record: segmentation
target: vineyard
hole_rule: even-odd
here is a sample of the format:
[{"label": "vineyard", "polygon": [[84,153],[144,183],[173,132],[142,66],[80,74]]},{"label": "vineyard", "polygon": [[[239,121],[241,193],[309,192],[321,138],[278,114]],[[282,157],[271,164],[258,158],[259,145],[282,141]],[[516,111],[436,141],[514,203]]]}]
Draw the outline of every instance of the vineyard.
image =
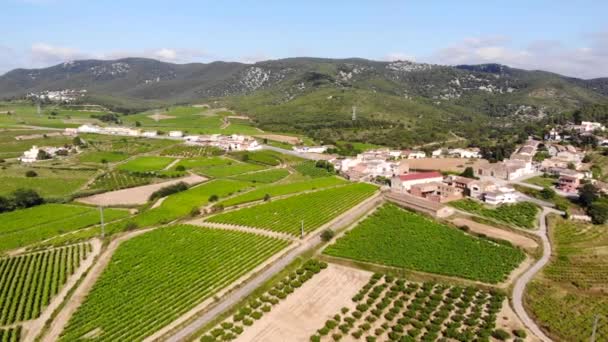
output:
[{"label": "vineyard", "polygon": [[309,176],[313,178],[330,176],[336,174],[327,171],[326,169],[317,167],[315,161],[305,161],[294,166],[295,170],[304,175]]},{"label": "vineyard", "polygon": [[241,161],[246,162],[257,164],[272,166],[277,166],[281,163],[281,159],[272,151],[256,151],[252,152],[248,151],[241,151],[239,152],[235,152],[231,154],[234,157]]},{"label": "vineyard", "polygon": [[83,163],[104,163],[104,161],[107,163],[112,163],[116,162],[121,161],[128,158],[130,156],[127,154],[122,152],[106,151],[91,151],[93,152],[88,152],[78,156],[78,160]]},{"label": "vineyard", "polygon": [[308,193],[274,201],[256,206],[229,212],[208,218],[208,222],[223,223],[254,227],[297,235],[300,234],[302,220],[305,232],[313,231],[369,197],[378,189],[374,186],[362,183],[356,183],[335,188]]},{"label": "vineyard", "polygon": [[503,204],[494,209],[490,209],[475,201],[468,199],[452,202],[449,204],[458,209],[496,220],[500,222],[516,226],[518,227],[531,229],[535,227],[536,217],[540,209],[534,204],[527,202],[522,202],[514,204]]},{"label": "vineyard", "polygon": [[518,266],[525,257],[522,251],[511,246],[471,236],[455,228],[452,228],[421,215],[401,209],[388,203],[379,209],[342,237],[323,252],[328,255],[419,271],[459,277],[493,283],[497,283],[506,279],[510,272]]},{"label": "vineyard", "polygon": [[505,298],[503,293],[478,289],[474,287],[463,287],[429,282],[423,283],[410,282],[387,275],[374,274],[367,284],[362,287],[357,295],[352,298],[354,309],[344,307],[325,323],[309,340],[314,341],[338,341],[344,337],[366,341],[424,341],[449,340],[464,341],[490,341],[491,336],[496,333],[496,319]]},{"label": "vineyard", "polygon": [[[58,204],[45,204],[36,207],[0,214],[0,252],[21,247],[47,239],[57,235],[100,223],[99,209],[85,206]],[[105,220],[108,222],[126,217],[130,214],[126,210],[106,209],[104,212]]]},{"label": "vineyard", "polygon": [[118,169],[123,171],[143,173],[149,172],[160,171],[171,163],[174,159],[169,157],[147,156],[141,156],[127,162],[118,166]]},{"label": "vineyard", "polygon": [[189,145],[179,144],[167,148],[159,153],[163,156],[167,156],[183,158],[208,157],[206,156],[216,156],[224,154],[224,151],[218,148],[210,146]]},{"label": "vineyard", "polygon": [[19,342],[21,338],[21,328],[22,327],[18,326],[14,328],[0,328],[0,342]]},{"label": "vineyard", "polygon": [[191,169],[196,172],[208,176],[216,178],[221,178],[233,176],[248,172],[258,171],[266,168],[265,166],[250,164],[227,158],[219,157],[211,157],[209,158],[198,158],[182,160],[175,167],[182,166],[187,169]]},{"label": "vineyard", "polygon": [[107,267],[83,303],[71,319],[63,333],[60,341],[73,341],[90,336],[99,341],[140,341],[174,320],[187,311],[245,274],[288,245],[287,241],[240,232],[216,230],[184,225],[158,229],[136,237],[121,244]]},{"label": "vineyard", "polygon": [[87,143],[90,147],[90,149],[105,152],[119,152],[130,156],[148,152],[175,144],[175,141],[170,140],[158,139],[136,138],[105,135],[91,134],[85,134],[81,136]]},{"label": "vineyard", "polygon": [[534,316],[555,340],[580,341],[589,341],[591,336],[596,317],[599,317],[596,335],[596,341],[604,341],[608,339],[608,299],[605,294],[608,283],[608,255],[600,252],[608,244],[608,231],[605,226],[596,226],[579,222],[566,220],[552,215],[549,220],[552,239],[555,243],[552,259],[541,274],[527,288],[525,300]]},{"label": "vineyard", "polygon": [[255,201],[262,200],[267,194],[271,197],[279,196],[319,189],[346,184],[348,182],[342,178],[334,177],[322,177],[304,181],[291,183],[262,186],[256,189],[231,198],[221,202],[225,206],[231,206]]},{"label": "vineyard", "polygon": [[282,179],[289,175],[289,171],[286,169],[270,169],[270,170],[251,173],[239,175],[232,177],[234,179],[243,181],[247,181],[257,183],[273,183]]},{"label": "vineyard", "polygon": [[129,174],[131,173],[120,171],[111,171],[101,175],[94,180],[88,188],[95,189],[102,189],[111,191],[116,190],[150,184],[150,178]]},{"label": "vineyard", "polygon": [[240,308],[237,313],[218,326],[211,329],[209,333],[205,335],[201,338],[201,342],[208,342],[232,340],[242,333],[247,327],[252,325],[255,321],[260,319],[264,314],[270,312],[274,306],[279,303],[313,277],[327,267],[326,263],[315,260],[308,260],[305,264],[275,284],[272,288],[262,295],[257,298],[252,299],[248,304]]},{"label": "vineyard", "polygon": [[81,261],[86,258],[92,247],[88,244],[79,244],[38,253],[27,254],[0,259],[0,325],[7,325],[36,318],[40,315],[44,307],[48,305],[52,297],[57,294],[70,275],[74,273],[79,266]]}]

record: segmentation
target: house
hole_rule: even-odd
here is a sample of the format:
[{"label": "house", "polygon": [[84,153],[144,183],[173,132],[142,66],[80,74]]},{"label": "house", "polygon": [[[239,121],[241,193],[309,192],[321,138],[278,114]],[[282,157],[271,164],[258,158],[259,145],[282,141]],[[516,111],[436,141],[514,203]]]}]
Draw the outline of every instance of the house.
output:
[{"label": "house", "polygon": [[555,128],[552,128],[546,135],[545,133],[544,139],[548,141],[562,141],[562,137],[559,133]]},{"label": "house", "polygon": [[474,169],[476,177],[493,177],[505,180],[512,180],[534,172],[534,170],[531,161],[527,161],[528,156],[522,156],[522,158],[527,160],[510,159],[502,162],[481,164]]},{"label": "house", "polygon": [[169,131],[169,137],[174,137],[179,138],[183,137],[183,132],[181,131]]},{"label": "house", "polygon": [[586,132],[592,132],[598,130],[603,131],[605,130],[605,126],[600,123],[596,122],[594,122],[582,121],[580,126],[583,131]]},{"label": "house", "polygon": [[391,187],[392,191],[401,192],[406,192],[410,190],[411,186],[418,184],[421,184],[435,182],[443,182],[443,177],[441,173],[434,171],[428,172],[413,173],[402,175],[396,176],[392,178]]},{"label": "house", "polygon": [[451,186],[443,182],[431,182],[429,183],[425,183],[412,185],[409,191],[411,195],[427,199],[427,200],[435,202],[442,203],[460,199],[462,198],[464,193],[463,189]]},{"label": "house", "polygon": [[486,180],[476,180],[468,185],[468,196],[476,199],[483,200],[485,193],[491,192],[497,190],[498,186],[494,182]]},{"label": "house", "polygon": [[38,156],[40,149],[35,145],[33,146],[32,146],[30,150],[23,152],[23,155],[18,159],[23,163],[31,163],[37,161]]},{"label": "house", "polygon": [[293,149],[295,152],[302,153],[323,153],[327,151],[327,147],[325,146],[294,146]]},{"label": "house", "polygon": [[85,124],[78,127],[77,130],[78,133],[98,133],[96,134],[102,133],[102,128],[96,125],[93,125]]},{"label": "house", "polygon": [[463,194],[467,196],[471,195],[470,194],[470,185],[476,181],[475,179],[459,176],[454,175],[450,175],[444,179],[444,182],[449,185],[457,188],[462,190]]},{"label": "house", "polygon": [[144,137],[156,137],[158,134],[158,132],[156,131],[144,131],[141,135]]},{"label": "house", "polygon": [[437,149],[433,151],[432,152],[431,154],[432,158],[440,158],[443,154],[444,150],[440,148],[441,149]]},{"label": "house", "polygon": [[476,148],[470,149],[464,149],[459,148],[455,149],[450,149],[448,152],[449,155],[453,157],[466,158],[470,159],[471,158],[481,158],[480,151],[480,150]]},{"label": "house", "polygon": [[516,203],[518,197],[517,193],[513,188],[507,187],[501,187],[496,190],[487,192],[484,195],[484,201],[489,204],[494,205],[506,204],[511,203]]},{"label": "house", "polygon": [[388,153],[391,158],[397,159],[401,158],[402,155],[402,151],[398,150],[390,150]]},{"label": "house", "polygon": [[577,192],[579,187],[580,187],[580,179],[576,176],[564,174],[559,176],[557,188],[562,191],[570,193],[575,193]]},{"label": "house", "polygon": [[402,155],[403,158],[408,159],[419,159],[424,158],[426,157],[426,153],[423,151],[418,151],[404,150],[401,155]]}]

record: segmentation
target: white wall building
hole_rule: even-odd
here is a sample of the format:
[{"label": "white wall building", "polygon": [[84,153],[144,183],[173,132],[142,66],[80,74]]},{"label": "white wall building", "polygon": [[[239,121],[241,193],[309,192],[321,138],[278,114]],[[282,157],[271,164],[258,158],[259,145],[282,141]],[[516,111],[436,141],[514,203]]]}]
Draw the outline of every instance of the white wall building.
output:
[{"label": "white wall building", "polygon": [[508,204],[517,202],[518,196],[517,192],[513,188],[507,187],[501,187],[496,190],[487,192],[484,195],[484,201],[489,204],[493,205]]},{"label": "white wall building", "polygon": [[295,152],[302,153],[323,153],[327,151],[327,147],[325,146],[294,146],[293,149]]},{"label": "white wall building", "polygon": [[422,184],[436,182],[443,182],[443,176],[441,173],[434,171],[430,172],[412,173],[393,177],[391,184],[391,190],[398,192],[405,192],[409,191],[412,186],[418,184]]},{"label": "white wall building", "polygon": [[168,137],[175,137],[179,138],[183,137],[183,132],[181,131],[169,131],[168,135],[170,136]]}]

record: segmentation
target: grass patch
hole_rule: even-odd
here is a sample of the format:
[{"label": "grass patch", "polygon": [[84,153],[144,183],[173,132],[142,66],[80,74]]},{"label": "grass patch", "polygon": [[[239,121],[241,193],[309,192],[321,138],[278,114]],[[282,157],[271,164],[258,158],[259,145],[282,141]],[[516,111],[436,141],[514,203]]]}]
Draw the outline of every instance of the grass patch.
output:
[{"label": "grass patch", "polygon": [[278,181],[288,176],[290,172],[286,169],[273,169],[269,170],[251,173],[239,175],[232,177],[234,179],[256,183],[273,183]]},{"label": "grass patch", "polygon": [[535,227],[536,217],[539,211],[539,209],[537,205],[527,202],[522,202],[514,204],[504,204],[492,209],[488,208],[482,204],[470,199],[461,200],[452,202],[449,204],[458,209],[489,218],[508,224],[523,228],[531,229]]},{"label": "grass patch", "polygon": [[142,156],[132,160],[120,165],[117,169],[130,172],[136,172],[143,173],[150,172],[159,171],[163,169],[174,161],[174,159],[169,157],[147,156]]}]

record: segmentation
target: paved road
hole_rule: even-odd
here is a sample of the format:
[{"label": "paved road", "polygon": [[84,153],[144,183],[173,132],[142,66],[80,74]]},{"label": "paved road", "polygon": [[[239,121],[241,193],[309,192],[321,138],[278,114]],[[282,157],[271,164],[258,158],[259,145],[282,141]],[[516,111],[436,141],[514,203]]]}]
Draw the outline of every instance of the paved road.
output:
[{"label": "paved road", "polygon": [[[305,252],[316,247],[321,243],[320,234],[324,229],[322,226],[317,233],[301,242],[302,244],[284,256],[254,278],[238,289],[224,297],[218,304],[178,331],[173,333],[170,337],[159,339],[171,342],[177,342],[186,340],[211,321],[217,316],[229,309],[245,298],[266,281],[286,267],[300,255]],[[366,212],[372,209],[381,200],[380,193],[378,193],[329,224],[326,228],[339,228],[351,224]]]},{"label": "paved road", "polygon": [[524,308],[523,303],[523,298],[526,286],[534,277],[548,262],[551,256],[552,247],[548,235],[548,231],[546,223],[546,218],[549,213],[559,213],[559,211],[544,207],[540,217],[539,228],[535,233],[542,239],[543,253],[541,258],[516,281],[514,285],[512,302],[515,312],[528,329],[535,335],[543,341],[551,341],[550,337],[547,337],[527,313]]}]

